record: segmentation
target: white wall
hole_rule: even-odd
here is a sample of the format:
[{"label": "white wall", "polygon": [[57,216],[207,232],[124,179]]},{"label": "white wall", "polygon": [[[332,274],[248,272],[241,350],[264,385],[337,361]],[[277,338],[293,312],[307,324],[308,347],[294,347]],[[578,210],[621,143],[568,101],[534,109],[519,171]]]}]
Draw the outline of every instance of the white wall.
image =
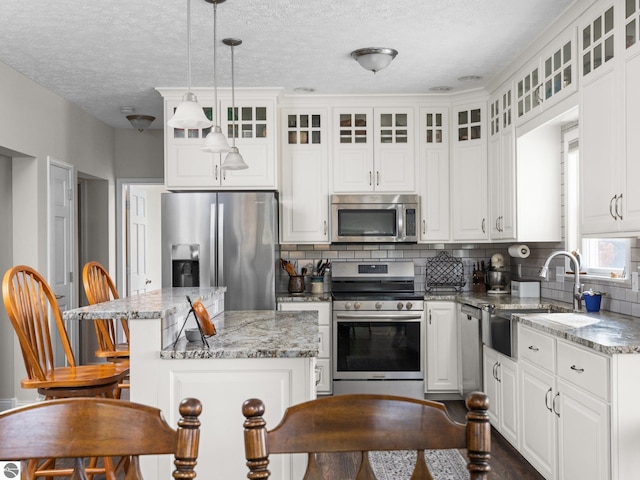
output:
[{"label": "white wall", "polygon": [[[0,307],[0,380],[0,400],[13,397],[14,374],[13,369],[13,342],[14,334],[4,307]],[[0,226],[12,225],[12,186],[12,162],[9,157],[0,155]],[[10,229],[2,228],[0,232],[0,277],[12,264],[12,235]],[[0,411],[5,407],[1,402]]]},{"label": "white wall", "polygon": [[[0,103],[3,113],[0,117],[0,150],[13,160],[2,159],[0,170],[1,203],[0,214],[11,226],[9,231],[0,235],[0,247],[0,266],[7,267],[16,264],[28,264],[47,276],[48,257],[47,252],[47,157],[73,165],[76,171],[106,180],[109,184],[108,223],[109,256],[115,258],[115,131],[89,114],[3,64],[0,64]],[[12,330],[10,335],[0,335],[0,351],[3,355],[0,370],[0,401],[8,397],[16,399],[18,404],[35,398],[35,392],[22,390],[19,382],[24,376],[24,366],[20,350],[15,344],[15,335]],[[10,214],[3,206],[12,205]],[[6,315],[3,307],[0,317]]]}]

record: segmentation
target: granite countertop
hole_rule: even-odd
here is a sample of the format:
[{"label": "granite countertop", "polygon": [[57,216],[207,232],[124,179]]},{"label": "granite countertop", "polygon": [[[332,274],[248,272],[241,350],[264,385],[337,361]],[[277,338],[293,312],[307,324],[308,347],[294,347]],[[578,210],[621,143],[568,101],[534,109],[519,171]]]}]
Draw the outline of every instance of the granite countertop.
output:
[{"label": "granite countertop", "polygon": [[183,336],[178,342],[174,351],[173,346],[164,349],[159,353],[162,359],[281,358],[317,357],[319,352],[318,315],[316,311],[291,312],[283,311],[226,311],[215,318],[217,334],[207,339],[209,349],[201,341],[189,342]]},{"label": "granite countertop", "polygon": [[204,301],[216,295],[226,292],[227,287],[176,287],[161,289],[141,294],[101,303],[69,310],[63,312],[63,319],[68,320],[74,320],[117,319],[121,318],[136,319],[151,319],[164,318],[182,309],[189,309],[189,304],[185,296],[190,296],[192,302],[199,298]]},{"label": "granite countertop", "polygon": [[640,353],[640,323],[636,318],[603,311],[594,313],[580,311],[579,315],[594,318],[599,322],[577,328],[556,323],[545,318],[543,314],[533,314],[514,313],[513,317],[520,323],[549,334],[587,347],[599,352],[607,354],[619,354]]},{"label": "granite countertop", "polygon": [[[513,314],[513,318],[522,324],[560,338],[576,343],[605,354],[629,354],[640,353],[640,322],[637,318],[605,311],[594,313],[584,311],[577,314],[598,319],[597,323],[576,328],[550,321],[544,317],[545,313],[535,313],[527,314],[523,312]],[[425,300],[450,300],[480,308],[486,304],[493,304],[496,309],[518,309],[522,310],[554,307],[558,307],[567,312],[572,312],[572,305],[566,303],[548,299],[529,297],[520,297],[508,295],[492,295],[484,293],[465,292],[457,295],[431,295],[425,296]]]}]

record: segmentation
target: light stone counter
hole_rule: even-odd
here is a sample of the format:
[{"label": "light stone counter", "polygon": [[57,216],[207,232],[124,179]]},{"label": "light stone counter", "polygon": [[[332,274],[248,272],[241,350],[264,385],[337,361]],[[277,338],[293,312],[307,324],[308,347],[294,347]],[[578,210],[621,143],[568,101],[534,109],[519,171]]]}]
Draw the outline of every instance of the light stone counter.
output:
[{"label": "light stone counter", "polygon": [[208,349],[201,341],[188,343],[184,337],[180,339],[175,350],[171,347],[164,348],[159,356],[164,359],[245,358],[280,358],[317,357],[319,350],[318,325],[318,313],[313,311],[296,312],[276,311],[229,311],[221,314],[215,319],[217,334],[207,339]]},{"label": "light stone counter", "polygon": [[118,319],[122,318],[135,319],[150,319],[165,318],[189,307],[187,296],[193,301],[200,299],[204,302],[227,291],[227,287],[181,287],[179,288],[165,288],[145,293],[98,304],[73,309],[63,312],[63,319],[71,320]]}]

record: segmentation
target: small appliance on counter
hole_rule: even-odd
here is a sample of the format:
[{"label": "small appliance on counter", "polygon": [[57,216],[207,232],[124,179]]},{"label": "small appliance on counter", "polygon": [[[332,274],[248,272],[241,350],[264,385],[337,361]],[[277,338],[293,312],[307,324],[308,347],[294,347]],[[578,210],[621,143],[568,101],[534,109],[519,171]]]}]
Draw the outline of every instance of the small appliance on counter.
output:
[{"label": "small appliance on counter", "polygon": [[524,280],[522,279],[518,280],[511,280],[511,295],[522,298],[524,297],[535,298],[540,298],[540,281],[534,280]]},{"label": "small appliance on counter", "polygon": [[510,273],[505,267],[504,262],[504,258],[502,254],[496,253],[491,258],[491,262],[489,270],[486,272],[485,281],[489,287],[487,291],[488,294],[509,294],[510,277]]}]

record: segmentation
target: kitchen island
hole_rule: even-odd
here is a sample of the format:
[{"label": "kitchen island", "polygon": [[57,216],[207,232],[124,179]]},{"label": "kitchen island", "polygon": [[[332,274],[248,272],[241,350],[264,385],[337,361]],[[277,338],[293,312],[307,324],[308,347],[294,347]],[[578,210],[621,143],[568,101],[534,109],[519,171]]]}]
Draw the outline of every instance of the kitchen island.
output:
[{"label": "kitchen island", "polygon": [[[66,320],[90,320],[98,318],[128,318],[130,331],[131,400],[160,408],[170,425],[175,426],[178,420],[178,404],[183,397],[196,397],[202,401],[200,452],[196,469],[199,478],[244,478],[247,472],[244,456],[242,402],[249,398],[261,398],[266,406],[265,419],[272,428],[276,425],[288,406],[315,398],[315,369],[319,346],[317,312],[248,311],[222,311],[224,289],[179,289],[159,290],[134,297],[64,312]],[[208,348],[201,342],[188,343],[182,334],[173,347],[175,339],[186,319],[186,327],[195,326],[192,314],[187,320],[189,305],[185,298],[188,293],[193,301],[199,297],[207,307],[217,331],[216,335],[207,339]],[[270,467],[274,479],[302,478],[306,460],[299,456],[277,456],[272,459]],[[143,474],[149,479],[169,478],[173,469],[169,455],[142,459]]]}]

